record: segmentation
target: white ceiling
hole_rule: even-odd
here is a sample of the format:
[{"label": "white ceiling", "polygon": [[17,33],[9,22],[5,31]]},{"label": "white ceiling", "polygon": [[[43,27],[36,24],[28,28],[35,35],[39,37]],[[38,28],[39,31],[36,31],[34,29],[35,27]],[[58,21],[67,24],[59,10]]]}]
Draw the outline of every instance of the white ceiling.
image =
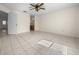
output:
[{"label": "white ceiling", "polygon": [[71,7],[79,4],[77,3],[45,3],[44,6],[46,9],[47,10],[41,10],[38,12],[33,11],[35,10],[29,10],[30,5],[29,4],[31,3],[4,3],[0,4],[3,5],[10,9],[11,10],[15,10],[23,12],[23,11],[27,11],[27,13],[36,15],[39,14],[43,14],[53,11],[51,12],[65,8]]}]

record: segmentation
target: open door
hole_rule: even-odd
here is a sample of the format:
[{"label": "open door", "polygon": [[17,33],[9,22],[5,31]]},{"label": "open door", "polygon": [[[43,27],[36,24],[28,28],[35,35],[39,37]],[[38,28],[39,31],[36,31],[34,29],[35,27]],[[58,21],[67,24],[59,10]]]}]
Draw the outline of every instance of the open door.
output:
[{"label": "open door", "polygon": [[35,29],[34,30],[35,26],[35,17],[36,16],[32,15],[30,17],[30,31],[34,31]]}]

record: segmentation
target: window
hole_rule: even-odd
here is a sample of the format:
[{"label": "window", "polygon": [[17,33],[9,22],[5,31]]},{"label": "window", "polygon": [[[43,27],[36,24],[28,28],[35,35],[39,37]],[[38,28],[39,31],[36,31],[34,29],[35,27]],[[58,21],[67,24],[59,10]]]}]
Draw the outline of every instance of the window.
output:
[{"label": "window", "polygon": [[6,21],[4,19],[2,22],[2,25],[6,25]]}]

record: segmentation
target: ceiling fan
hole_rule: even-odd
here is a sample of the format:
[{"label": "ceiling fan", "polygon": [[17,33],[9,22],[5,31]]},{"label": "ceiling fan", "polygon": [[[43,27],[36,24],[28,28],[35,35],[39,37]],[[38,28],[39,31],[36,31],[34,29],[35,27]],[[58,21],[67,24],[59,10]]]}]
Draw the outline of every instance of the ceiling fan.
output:
[{"label": "ceiling fan", "polygon": [[33,3],[31,4],[29,5],[31,5],[31,9],[29,10],[34,10],[38,12],[40,9],[43,10],[45,10],[44,6],[43,8],[44,3],[35,3],[37,4]]}]

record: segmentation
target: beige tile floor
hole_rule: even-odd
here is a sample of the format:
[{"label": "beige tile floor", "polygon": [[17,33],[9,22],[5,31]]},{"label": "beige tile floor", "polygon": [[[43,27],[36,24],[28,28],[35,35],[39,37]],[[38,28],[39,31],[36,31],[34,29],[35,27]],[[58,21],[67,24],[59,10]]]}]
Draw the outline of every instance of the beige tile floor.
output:
[{"label": "beige tile floor", "polygon": [[[79,38],[76,38],[64,36],[55,34],[51,33],[53,34],[49,33],[41,32],[27,32],[29,33],[25,33],[14,35],[0,35],[0,55],[78,55],[79,53]],[[51,48],[50,48],[40,45],[36,44],[41,40],[45,40],[52,41],[54,42],[54,46],[53,44]],[[61,52],[65,50],[62,50],[62,47],[66,47],[66,52],[65,53],[67,54],[64,54]],[[61,47],[59,47],[60,45]],[[56,46],[57,45],[59,46]]]}]

